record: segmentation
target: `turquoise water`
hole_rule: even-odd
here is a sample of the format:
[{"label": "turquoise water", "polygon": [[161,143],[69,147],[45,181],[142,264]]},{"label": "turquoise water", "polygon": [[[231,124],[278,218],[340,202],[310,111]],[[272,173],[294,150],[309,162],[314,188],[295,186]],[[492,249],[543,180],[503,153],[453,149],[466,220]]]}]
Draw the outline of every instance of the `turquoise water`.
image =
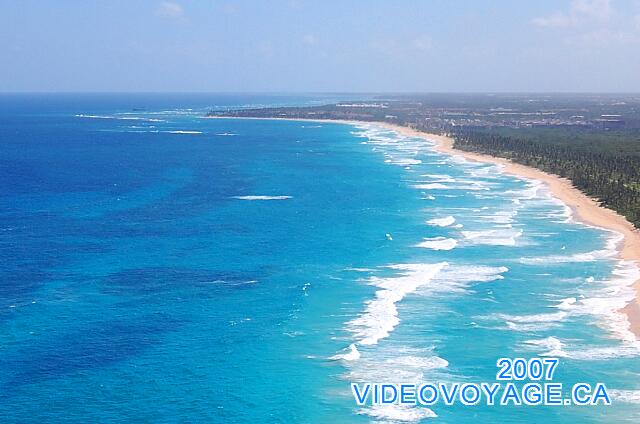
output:
[{"label": "turquoise water", "polygon": [[[334,99],[312,97],[62,96],[6,96],[1,98],[0,263],[0,414],[6,422],[298,422],[302,423],[353,422],[637,422],[640,417],[639,349],[618,309],[634,295],[628,286],[639,274],[636,268],[615,258],[616,235],[573,222],[569,211],[539,183],[506,176],[496,167],[435,153],[429,144],[378,127],[306,122],[202,119],[208,109],[262,105],[313,104]],[[568,386],[578,381],[606,383],[614,405],[593,407],[504,407],[436,405],[429,408],[357,407],[349,382],[494,382],[497,357],[556,355],[561,361],[555,379]]]}]

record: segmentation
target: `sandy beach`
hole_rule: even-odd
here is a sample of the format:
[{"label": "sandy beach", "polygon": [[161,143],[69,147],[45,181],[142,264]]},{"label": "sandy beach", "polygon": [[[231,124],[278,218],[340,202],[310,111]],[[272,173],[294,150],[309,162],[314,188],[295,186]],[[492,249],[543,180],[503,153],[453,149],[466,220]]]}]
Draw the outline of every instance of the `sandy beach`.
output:
[{"label": "sandy beach", "polygon": [[[431,133],[427,133],[403,126],[384,122],[347,121],[316,119],[266,118],[246,118],[239,119],[261,119],[292,120],[334,123],[339,122],[355,125],[364,124],[372,124],[391,129],[401,134],[425,139],[435,143],[435,150],[442,153],[461,156],[469,160],[500,165],[503,172],[515,176],[542,181],[548,186],[552,194],[570,207],[573,212],[573,217],[579,222],[617,232],[625,236],[622,242],[618,247],[619,259],[640,263],[640,231],[622,216],[610,209],[600,206],[597,201],[581,192],[567,179],[541,171],[537,169],[515,163],[507,159],[454,149],[453,144],[454,140],[449,137]],[[636,298],[621,310],[627,317],[630,324],[630,329],[639,341],[640,339],[640,279],[634,283]],[[209,117],[215,119],[227,119],[227,117]]]},{"label": "sandy beach", "polygon": [[[574,214],[574,218],[580,222],[618,232],[624,236],[624,240],[618,248],[620,259],[640,262],[640,231],[622,216],[610,209],[600,206],[596,201],[575,188],[569,180],[526,166],[514,163],[506,159],[454,149],[452,138],[436,134],[426,133],[402,126],[381,122],[376,124],[409,136],[425,138],[436,143],[436,150],[443,153],[459,155],[469,160],[497,164],[501,165],[504,172],[515,176],[533,179],[544,182],[549,188],[553,195],[569,206]],[[636,298],[621,310],[628,316],[631,331],[635,334],[636,338],[640,340],[640,279],[633,284],[636,291]]]}]

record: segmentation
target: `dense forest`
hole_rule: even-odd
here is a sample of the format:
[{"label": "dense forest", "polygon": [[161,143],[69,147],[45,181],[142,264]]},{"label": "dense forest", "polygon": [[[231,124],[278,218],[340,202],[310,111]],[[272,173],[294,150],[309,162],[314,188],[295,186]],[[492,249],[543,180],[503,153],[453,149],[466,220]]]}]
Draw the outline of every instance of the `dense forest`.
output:
[{"label": "dense forest", "polygon": [[634,135],[626,134],[597,136],[592,133],[576,133],[574,129],[570,134],[564,134],[560,130],[548,131],[540,131],[512,130],[499,132],[463,129],[451,132],[455,140],[454,147],[462,150],[483,153],[510,159],[518,163],[534,167],[570,179],[577,188],[600,201],[603,205],[616,211],[623,215],[638,228],[640,228],[640,133]]}]

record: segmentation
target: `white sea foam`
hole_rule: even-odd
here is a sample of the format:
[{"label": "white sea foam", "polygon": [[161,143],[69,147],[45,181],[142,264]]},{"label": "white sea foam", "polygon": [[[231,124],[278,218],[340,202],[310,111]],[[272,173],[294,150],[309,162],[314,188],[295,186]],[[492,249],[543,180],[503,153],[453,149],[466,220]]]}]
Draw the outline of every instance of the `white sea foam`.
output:
[{"label": "white sea foam", "polygon": [[423,190],[456,190],[469,191],[490,190],[490,188],[484,185],[479,182],[469,182],[465,184],[446,185],[441,182],[429,182],[427,183],[421,183],[412,185],[413,188]]},{"label": "white sea foam", "polygon": [[[427,381],[442,380],[448,366],[448,361],[434,354],[432,348],[415,348],[395,345],[393,346],[378,347],[374,350],[368,350],[373,354],[368,357],[364,357],[357,361],[343,362],[349,371],[343,377],[346,381],[357,382],[372,382],[391,383],[399,381],[409,384],[419,385]],[[391,404],[391,408],[381,408],[377,406],[360,409],[359,413],[382,419],[391,420],[391,422],[405,421],[410,422],[424,418],[435,416],[419,407],[403,407],[399,409]]]},{"label": "white sea foam", "polygon": [[234,136],[238,135],[234,133],[225,132],[223,133],[217,133],[214,135],[219,136]]},{"label": "white sea foam", "polygon": [[614,258],[618,253],[617,248],[619,244],[625,237],[621,234],[616,232],[611,232],[611,236],[607,239],[606,244],[604,249],[567,255],[554,255],[534,257],[523,257],[519,259],[521,263],[530,265],[547,264],[572,263],[579,262],[592,262],[601,260]]},{"label": "white sea foam", "polygon": [[519,332],[530,332],[545,331],[557,326],[558,324],[568,316],[568,313],[563,311],[552,313],[546,313],[525,315],[497,314],[476,318],[481,320],[498,321],[504,322],[505,327],[496,327],[496,329],[516,331]]},{"label": "white sea foam", "polygon": [[437,274],[428,285],[424,285],[417,289],[416,294],[421,296],[432,297],[435,295],[445,296],[465,294],[470,283],[483,283],[503,279],[502,273],[508,272],[508,267],[493,267],[478,265],[450,265]]},{"label": "white sea foam", "polygon": [[[635,298],[635,291],[632,286],[634,281],[640,279],[640,271],[634,262],[619,261],[612,273],[612,277],[603,281],[595,281],[592,276],[588,279],[592,284],[581,290],[579,296],[575,297],[563,298],[555,307],[561,311],[555,314],[545,314],[549,318],[561,318],[569,316],[591,316],[595,318],[595,324],[609,333],[618,343],[603,346],[597,345],[581,344],[557,347],[557,356],[563,356],[578,360],[602,360],[619,357],[631,357],[640,356],[640,344],[631,331],[627,318],[620,310]],[[526,325],[535,325],[535,321]],[[519,321],[526,322],[527,318]]]},{"label": "white sea foam", "polygon": [[442,237],[436,237],[432,238],[426,238],[421,242],[415,245],[415,247],[425,248],[435,250],[450,250],[455,248],[458,243],[455,239]]},{"label": "white sea foam", "polygon": [[275,196],[261,195],[248,195],[244,196],[233,196],[233,198],[241,200],[247,200],[251,201],[260,200],[282,200],[291,199],[292,197],[293,196],[279,195]]},{"label": "white sea foam", "polygon": [[384,363],[386,366],[397,367],[402,367],[406,369],[416,368],[423,370],[439,369],[448,367],[449,363],[444,359],[437,356],[421,356],[408,355],[404,356],[400,356],[387,359]]},{"label": "white sea foam", "polygon": [[625,403],[640,404],[640,390],[626,390],[612,389],[608,389],[607,391],[613,401],[618,402]]},{"label": "white sea foam", "polygon": [[375,272],[378,270],[371,268],[353,267],[349,267],[344,269],[346,271],[365,272]]},{"label": "white sea foam", "polygon": [[456,219],[452,216],[446,216],[448,217],[439,218],[435,218],[427,221],[427,224],[434,226],[441,227],[446,227],[451,225],[455,223]]},{"label": "white sea foam", "polygon": [[587,288],[582,298],[571,303],[561,303],[558,307],[575,315],[590,315],[596,317],[596,324],[611,334],[614,338],[630,344],[636,344],[636,337],[631,331],[627,317],[621,311],[636,295],[633,285],[635,281],[640,280],[640,270],[634,262],[620,260],[612,272],[612,277],[604,281],[595,282]]},{"label": "white sea foam", "polygon": [[456,182],[456,181],[452,176],[445,174],[423,174],[422,177],[430,178],[432,183],[433,182]]},{"label": "white sea foam", "polygon": [[474,244],[501,246],[515,246],[518,238],[522,236],[523,232],[522,230],[518,230],[508,228],[504,229],[494,229],[475,231],[461,231],[461,233],[469,243]]},{"label": "white sea foam", "polygon": [[614,257],[616,253],[610,254],[612,253],[602,250],[594,251],[569,255],[557,255],[533,257],[523,257],[519,259],[520,264],[535,265],[546,264],[548,265],[564,263],[591,262]]},{"label": "white sea foam", "polygon": [[336,354],[328,359],[334,360],[338,360],[353,361],[359,359],[361,355],[357,348],[355,344],[351,344],[346,351],[346,352],[340,354]]},{"label": "white sea foam", "polygon": [[563,349],[565,345],[564,343],[555,337],[552,336],[541,339],[526,340],[524,344],[534,348],[543,351],[538,355],[542,356],[559,357],[566,357],[567,355]]},{"label": "white sea foam", "polygon": [[411,187],[422,190],[445,190],[451,188],[441,183],[430,183],[428,184],[416,184]]},{"label": "white sea foam", "polygon": [[368,349],[361,359],[347,363],[349,371],[344,377],[347,381],[370,382],[387,382],[400,381],[418,384],[424,381],[426,376],[431,378],[442,375],[448,366],[448,362],[434,353],[432,348],[418,348],[406,346],[388,345],[383,347],[378,346],[374,349]]},{"label": "white sea foam", "polygon": [[202,134],[204,133],[200,131],[182,130],[173,130],[169,131],[165,131],[165,132],[173,134],[180,134],[191,135]]},{"label": "white sea foam", "polygon": [[558,309],[567,310],[571,309],[573,306],[577,301],[578,300],[574,297],[570,297],[570,298],[561,299],[563,300],[557,305],[556,306]]},{"label": "white sea foam", "polygon": [[600,346],[595,346],[587,344],[579,344],[568,346],[564,345],[562,351],[558,356],[564,357],[576,360],[591,361],[607,360],[609,359],[640,356],[640,344],[637,342],[624,342],[616,345]]},{"label": "white sea foam", "polygon": [[431,409],[424,407],[411,407],[396,405],[382,405],[358,410],[358,414],[365,415],[375,418],[378,420],[384,420],[381,422],[417,422],[426,418],[436,418],[437,416]]},{"label": "white sea foam", "polygon": [[563,319],[567,316],[567,312],[560,311],[559,312],[547,313],[524,315],[497,314],[496,317],[503,320],[518,323],[542,323],[555,322],[559,321]]},{"label": "white sea foam", "polygon": [[433,264],[408,264],[391,266],[401,272],[398,276],[384,278],[378,277],[370,277],[369,283],[381,289],[376,292],[375,298],[366,302],[365,312],[353,320],[347,323],[347,329],[353,333],[359,345],[372,345],[377,344],[379,340],[388,337],[390,333],[400,323],[397,310],[396,303],[400,301],[407,295],[413,292],[421,286],[427,284],[439,272],[448,265],[446,262]]},{"label": "white sea foam", "polygon": [[535,332],[544,331],[548,330],[557,326],[557,324],[552,322],[532,323],[517,323],[509,321],[506,321],[503,329],[507,329],[512,331],[521,332]]},{"label": "white sea foam", "polygon": [[413,165],[417,165],[422,163],[422,161],[417,159],[403,158],[400,159],[393,159],[392,158],[391,163],[398,165],[404,166]]}]

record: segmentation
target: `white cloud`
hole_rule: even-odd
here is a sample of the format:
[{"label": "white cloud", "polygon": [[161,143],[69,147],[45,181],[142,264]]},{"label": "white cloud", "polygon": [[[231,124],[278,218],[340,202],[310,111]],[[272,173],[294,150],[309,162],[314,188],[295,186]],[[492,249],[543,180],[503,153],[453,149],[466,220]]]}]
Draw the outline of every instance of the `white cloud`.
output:
[{"label": "white cloud", "polygon": [[540,27],[564,29],[563,38],[564,43],[575,47],[596,48],[607,47],[615,45],[626,45],[640,43],[640,15],[634,16],[628,13],[618,13],[613,8],[610,0],[572,0],[567,12],[557,11],[545,17],[539,17],[531,20],[533,24]]},{"label": "white cloud", "polygon": [[163,1],[159,6],[156,13],[160,16],[172,19],[179,21],[186,21],[185,13],[183,8],[180,4],[166,1]]},{"label": "white cloud", "polygon": [[548,27],[561,28],[575,26],[576,22],[574,18],[565,14],[561,12],[556,12],[548,16],[535,18],[532,21],[533,24],[542,27]]},{"label": "white cloud", "polygon": [[592,18],[598,20],[605,20],[610,18],[613,12],[610,0],[574,0],[571,5],[572,13]]},{"label": "white cloud", "polygon": [[614,12],[609,0],[572,0],[568,12],[556,11],[547,16],[534,18],[531,22],[535,25],[540,27],[561,28],[573,27],[590,22],[605,22],[610,19]]}]

